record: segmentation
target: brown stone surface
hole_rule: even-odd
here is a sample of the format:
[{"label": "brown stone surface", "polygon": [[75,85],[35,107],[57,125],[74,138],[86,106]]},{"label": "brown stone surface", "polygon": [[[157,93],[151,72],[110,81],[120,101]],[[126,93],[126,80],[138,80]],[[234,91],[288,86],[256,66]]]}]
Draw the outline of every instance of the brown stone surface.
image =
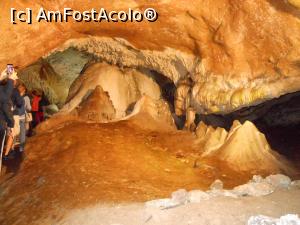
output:
[{"label": "brown stone surface", "polygon": [[101,86],[97,86],[87,98],[80,105],[77,110],[78,112],[78,116],[82,118],[82,119],[86,121],[101,122],[106,122],[110,121],[115,118],[115,110],[107,92],[104,92]]},{"label": "brown stone surface", "polygon": [[[240,75],[245,72],[251,71],[253,78],[267,72],[274,75],[278,69],[287,75],[297,75],[299,70],[295,64],[299,59],[299,34],[300,30],[299,19],[292,9],[282,1],[262,0],[245,0],[193,1],[188,4],[184,1],[132,1],[128,2],[118,1],[112,4],[111,1],[104,1],[100,3],[93,1],[49,1],[42,0],[31,3],[17,0],[13,1],[4,0],[0,2],[1,14],[1,47],[0,64],[2,68],[8,61],[21,66],[25,66],[57,47],[65,41],[71,38],[76,38],[89,35],[98,36],[122,37],[138,48],[161,50],[166,47],[173,48],[198,55],[206,61],[207,68],[215,73],[225,74],[229,72],[233,75]],[[41,7],[50,10],[56,10],[65,7],[81,10],[103,7],[118,10],[125,9],[129,7],[143,9],[153,6],[161,15],[156,23],[71,23],[39,23],[35,22],[31,25],[22,24],[14,25],[10,23],[10,7],[20,9],[31,7],[35,13]]]},{"label": "brown stone surface", "polygon": [[[298,1],[256,0],[196,0],[191,2],[170,0],[166,1],[149,1],[143,0],[129,1],[100,1],[74,1],[66,0],[62,2],[57,0],[50,1],[42,0],[34,2],[12,1],[5,0],[0,3],[1,14],[0,23],[1,30],[0,57],[0,68],[9,62],[23,67],[35,62],[38,58],[63,45],[67,40],[88,37],[115,37],[125,39],[135,48],[141,50],[154,50],[160,52],[166,49],[180,50],[175,55],[182,56],[186,54],[199,57],[189,58],[186,63],[191,65],[180,64],[175,66],[180,76],[185,76],[186,71],[194,72],[192,64],[195,64],[196,73],[193,78],[199,85],[194,88],[195,108],[200,112],[219,112],[230,111],[247,105],[256,104],[267,99],[300,89],[299,79],[300,43],[299,37],[300,33],[299,12],[297,8]],[[10,7],[18,9],[31,7],[35,16],[40,7],[49,10],[55,10],[67,7],[82,11],[93,8],[99,8],[103,7],[109,10],[122,10],[130,8],[143,10],[149,7],[154,7],[159,14],[159,19],[153,23],[146,22],[138,23],[77,23],[73,22],[63,23],[38,23],[34,21],[32,25],[22,24],[14,25],[10,23]],[[112,64],[124,60],[117,55],[114,60],[110,59]],[[168,74],[168,70],[163,70],[164,74],[177,81],[178,77]],[[151,65],[151,69],[160,62],[154,60]],[[197,65],[200,58],[201,64]],[[205,85],[202,80],[206,80]],[[163,65],[167,67],[171,65]]]}]

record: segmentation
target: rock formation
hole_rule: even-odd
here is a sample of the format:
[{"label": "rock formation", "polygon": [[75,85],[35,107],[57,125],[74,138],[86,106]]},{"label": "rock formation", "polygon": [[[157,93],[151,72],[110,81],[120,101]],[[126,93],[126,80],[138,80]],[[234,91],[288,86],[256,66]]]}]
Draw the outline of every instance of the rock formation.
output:
[{"label": "rock formation", "polygon": [[112,103],[109,96],[107,92],[104,92],[101,86],[97,86],[89,96],[84,100],[82,102],[76,110],[80,118],[86,121],[101,122],[107,122],[112,121],[115,117],[116,113]]},{"label": "rock formation", "polygon": [[211,127],[207,127],[204,123],[200,123],[196,131],[199,141],[203,143],[204,151],[201,157],[216,157],[227,162],[229,166],[238,171],[252,171],[268,173],[280,172],[281,171],[288,173],[292,173],[293,171],[285,159],[277,153],[272,150],[267,141],[264,134],[260,133],[253,123],[247,121],[243,124],[241,124],[237,121],[235,121],[229,132],[221,128],[214,129]]},{"label": "rock formation", "polygon": [[156,100],[151,98],[151,97],[145,95],[136,103],[133,112],[128,116],[122,119],[123,120],[128,120],[132,121],[140,127],[143,128],[150,129],[154,129],[162,131],[166,131],[175,130],[176,128],[168,103],[160,99],[161,100]]},{"label": "rock formation", "polygon": [[115,66],[112,66],[105,63],[99,63],[92,65],[81,75],[74,82],[71,86],[67,102],[61,111],[61,113],[66,113],[71,111],[79,105],[83,100],[98,85],[102,87],[104,91],[108,92],[109,97],[112,102],[113,106],[116,111],[116,118],[119,119],[129,114],[132,110],[135,104],[143,95],[147,95],[154,99],[158,100],[161,96],[160,87],[156,84],[152,78],[136,70],[130,69],[126,69],[122,70]]},{"label": "rock formation", "polygon": [[[4,67],[7,62],[17,64],[23,68],[43,57],[71,48],[93,55],[97,60],[124,67],[141,67],[156,71],[176,82],[190,72],[195,83],[193,90],[193,106],[200,113],[221,113],[230,112],[245,106],[255,105],[266,100],[278,97],[284,94],[300,90],[299,66],[300,54],[298,37],[300,33],[299,14],[299,1],[295,0],[284,1],[264,0],[238,0],[234,1],[222,0],[217,2],[213,0],[197,1],[187,4],[183,1],[160,1],[154,4],[136,0],[125,4],[102,0],[101,5],[94,1],[85,2],[66,0],[62,4],[59,0],[49,1],[38,1],[26,4],[19,0],[0,2],[1,14],[0,23],[2,30],[0,48],[0,67]],[[50,23],[33,21],[33,25],[21,24],[14,25],[10,23],[10,7],[21,9],[30,6],[35,14],[41,6],[46,10],[61,10],[66,6],[79,10],[103,7],[109,10],[123,10],[129,7],[142,10],[152,6],[159,14],[159,18],[156,22],[124,23],[93,22],[89,23]]]}]

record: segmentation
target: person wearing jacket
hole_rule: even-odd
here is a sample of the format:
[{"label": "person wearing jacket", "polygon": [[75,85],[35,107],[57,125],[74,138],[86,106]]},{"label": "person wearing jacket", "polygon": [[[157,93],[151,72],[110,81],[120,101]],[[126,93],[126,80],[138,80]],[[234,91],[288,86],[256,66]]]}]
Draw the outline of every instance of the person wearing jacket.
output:
[{"label": "person wearing jacket", "polygon": [[26,114],[30,113],[31,111],[31,106],[29,97],[26,94],[26,87],[23,83],[18,86],[18,90],[22,99],[23,99],[21,108],[19,110],[19,119],[20,129],[20,146],[19,151],[21,152],[25,151],[24,150],[26,139],[26,122],[27,124],[26,118]]},{"label": "person wearing jacket", "polygon": [[14,125],[13,130],[12,128],[12,133],[11,135],[7,137],[7,142],[6,146],[5,155],[7,155],[14,149],[16,142],[16,140],[20,133],[20,127],[19,118],[20,110],[24,102],[23,98],[20,95],[17,88],[16,89],[17,82],[14,82],[15,89],[14,87],[11,97],[11,105],[13,113]]},{"label": "person wearing jacket", "polygon": [[[9,137],[13,135],[13,131],[14,123],[12,111],[11,106],[11,98],[15,81],[18,79],[16,72],[8,73],[6,69],[1,73],[0,78],[1,83],[0,88],[0,141],[1,157],[2,155],[2,151],[4,146],[4,142],[6,135]],[[7,158],[9,152],[5,152],[4,155],[4,159]],[[6,79],[6,82],[3,82],[4,79]]]},{"label": "person wearing jacket", "polygon": [[39,110],[40,110],[40,104],[41,98],[42,100],[41,93],[37,90],[33,90],[32,93],[32,115],[33,119],[32,124],[32,128],[35,128],[41,121]]}]

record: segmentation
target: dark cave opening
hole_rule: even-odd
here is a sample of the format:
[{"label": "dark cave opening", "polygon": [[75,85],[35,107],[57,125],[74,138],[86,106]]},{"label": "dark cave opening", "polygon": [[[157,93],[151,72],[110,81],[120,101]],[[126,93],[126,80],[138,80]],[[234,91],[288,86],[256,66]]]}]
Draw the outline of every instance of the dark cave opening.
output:
[{"label": "dark cave opening", "polygon": [[170,110],[172,114],[175,112],[175,108],[174,103],[175,97],[176,87],[174,83],[171,79],[164,75],[154,70],[145,69],[141,69],[144,73],[146,70],[146,74],[148,74],[159,86],[161,90],[161,97],[169,104]]}]

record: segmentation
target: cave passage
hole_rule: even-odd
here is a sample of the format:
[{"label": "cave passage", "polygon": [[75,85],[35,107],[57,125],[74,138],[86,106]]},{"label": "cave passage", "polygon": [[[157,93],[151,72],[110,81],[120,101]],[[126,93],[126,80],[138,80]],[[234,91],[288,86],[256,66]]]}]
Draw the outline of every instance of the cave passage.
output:
[{"label": "cave passage", "polygon": [[[222,127],[229,130],[234,120],[238,120],[242,123],[247,120],[252,121],[265,136],[273,149],[284,155],[289,159],[295,162],[299,161],[300,157],[300,92],[287,94],[276,99],[270,100],[256,106],[243,108],[237,111],[224,115],[208,114],[210,115],[197,114],[196,119],[196,124],[202,121],[206,124],[215,127]],[[51,102],[62,108],[70,88],[75,79],[81,75],[94,63],[102,61],[99,58],[73,48],[69,48],[61,52],[54,53],[42,59],[20,71],[20,77],[30,89],[38,88],[43,90]],[[151,69],[150,68],[135,68],[146,76],[152,78],[160,88],[161,92],[161,98],[167,102],[176,124],[179,129],[183,127],[184,121],[175,116],[174,98],[176,90],[176,87],[173,81],[163,74]],[[136,102],[128,105],[126,112],[127,115],[131,113],[134,107]],[[123,70],[123,66],[119,67]]]}]

